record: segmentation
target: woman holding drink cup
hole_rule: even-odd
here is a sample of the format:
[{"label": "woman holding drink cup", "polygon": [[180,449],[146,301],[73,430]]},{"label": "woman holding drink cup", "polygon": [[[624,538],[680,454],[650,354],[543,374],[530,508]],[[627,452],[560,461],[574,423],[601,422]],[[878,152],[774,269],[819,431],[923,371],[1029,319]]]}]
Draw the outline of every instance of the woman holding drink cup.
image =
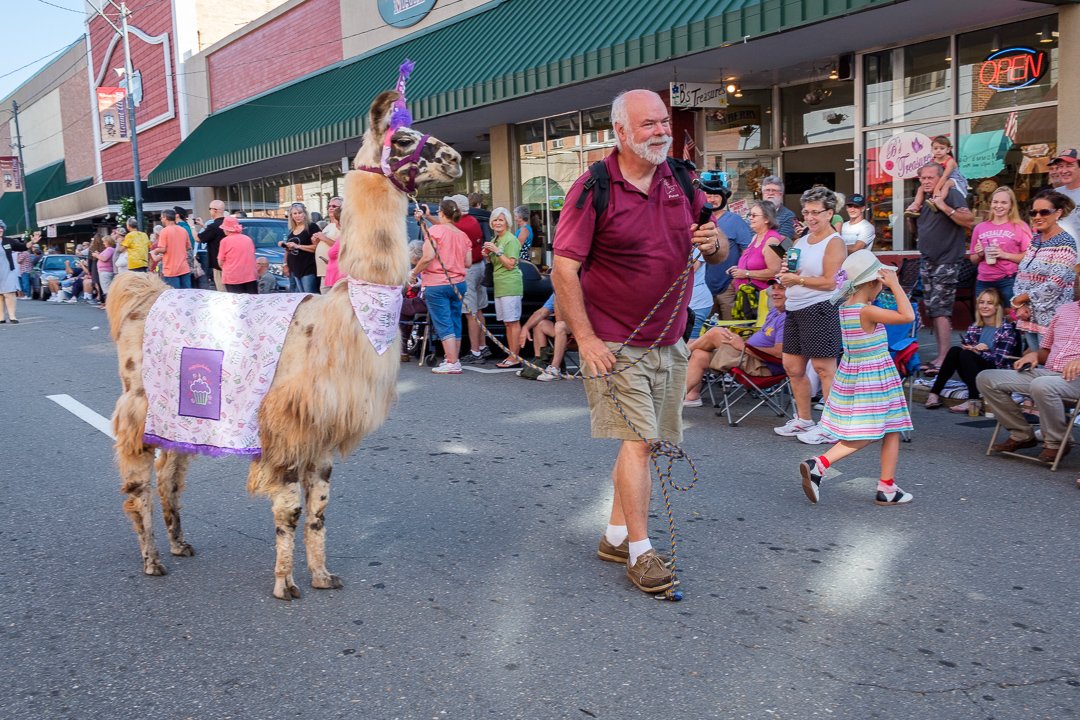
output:
[{"label": "woman holding drink cup", "polygon": [[1023,259],[1031,242],[1032,234],[1028,225],[1021,220],[1015,195],[1010,187],[1002,186],[993,193],[986,219],[973,229],[968,259],[977,266],[976,297],[990,287],[996,289],[1006,306],[1011,299],[1019,262]]}]

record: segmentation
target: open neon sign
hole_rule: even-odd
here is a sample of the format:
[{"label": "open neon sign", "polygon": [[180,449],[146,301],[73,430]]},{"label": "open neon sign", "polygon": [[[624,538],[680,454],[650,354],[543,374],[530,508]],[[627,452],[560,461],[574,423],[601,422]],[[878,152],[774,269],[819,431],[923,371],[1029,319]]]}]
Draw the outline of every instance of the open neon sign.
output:
[{"label": "open neon sign", "polygon": [[1016,90],[1033,85],[1046,73],[1048,62],[1047,52],[1025,47],[1015,47],[1000,50],[992,54],[982,63],[979,73],[980,83],[987,88],[997,91],[1005,91]]}]

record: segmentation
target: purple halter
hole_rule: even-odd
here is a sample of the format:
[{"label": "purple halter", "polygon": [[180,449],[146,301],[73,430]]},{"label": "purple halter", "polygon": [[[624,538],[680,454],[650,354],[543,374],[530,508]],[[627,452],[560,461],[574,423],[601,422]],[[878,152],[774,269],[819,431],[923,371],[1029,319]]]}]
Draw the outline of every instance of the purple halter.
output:
[{"label": "purple halter", "polygon": [[[356,169],[382,175],[388,179],[393,185],[407,195],[413,195],[416,191],[415,179],[418,171],[416,164],[420,157],[428,139],[430,138],[430,134],[423,134],[413,152],[385,168],[378,166],[360,166]],[[405,164],[413,164],[408,173],[408,182],[403,185],[395,174]]]}]

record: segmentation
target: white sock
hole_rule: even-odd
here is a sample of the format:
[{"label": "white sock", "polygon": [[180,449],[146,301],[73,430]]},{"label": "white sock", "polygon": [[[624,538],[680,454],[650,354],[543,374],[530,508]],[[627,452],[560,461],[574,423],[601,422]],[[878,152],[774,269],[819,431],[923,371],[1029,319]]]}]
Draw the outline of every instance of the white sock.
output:
[{"label": "white sock", "polygon": [[613,525],[609,523],[607,526],[605,533],[605,537],[610,544],[617,547],[628,537],[628,533],[627,526],[623,525]]},{"label": "white sock", "polygon": [[636,562],[639,556],[652,549],[651,541],[647,538],[639,541],[633,541],[629,542],[629,565],[633,566]]},{"label": "white sock", "polygon": [[482,351],[477,351],[473,350],[472,352],[471,350],[471,354],[476,357],[480,357],[482,355]]}]

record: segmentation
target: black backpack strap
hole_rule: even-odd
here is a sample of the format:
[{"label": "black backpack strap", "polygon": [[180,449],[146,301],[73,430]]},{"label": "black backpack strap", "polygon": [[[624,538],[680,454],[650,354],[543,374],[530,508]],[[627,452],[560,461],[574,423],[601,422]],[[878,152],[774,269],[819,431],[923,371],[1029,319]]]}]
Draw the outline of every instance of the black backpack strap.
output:
[{"label": "black backpack strap", "polygon": [[696,188],[696,165],[691,161],[679,158],[668,157],[667,162],[676,180],[682,189],[684,194],[693,206],[694,192]]},{"label": "black backpack strap", "polygon": [[597,221],[607,207],[609,195],[610,179],[605,163],[601,161],[596,161],[590,165],[588,170],[590,176],[585,182],[575,205],[576,209],[583,209],[587,193],[591,193],[593,206]]}]

